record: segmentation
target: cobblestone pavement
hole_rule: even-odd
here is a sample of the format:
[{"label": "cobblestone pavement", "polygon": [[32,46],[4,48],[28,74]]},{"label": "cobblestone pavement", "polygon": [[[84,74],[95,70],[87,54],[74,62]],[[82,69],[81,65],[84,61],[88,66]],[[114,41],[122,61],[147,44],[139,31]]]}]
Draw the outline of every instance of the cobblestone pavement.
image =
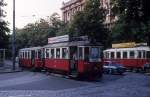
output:
[{"label": "cobblestone pavement", "polygon": [[[68,89],[56,90],[20,90],[0,91],[0,97],[150,97],[150,76],[144,75],[145,74],[130,73],[126,73],[125,76],[121,77],[120,78],[115,80],[113,79],[115,76],[109,75],[104,75],[104,78],[98,82],[90,82],[92,83],[85,86]],[[118,76],[120,75],[115,75]],[[110,79],[112,78],[113,80]],[[112,81],[107,81],[110,80]],[[1,82],[0,84],[2,84]]]}]

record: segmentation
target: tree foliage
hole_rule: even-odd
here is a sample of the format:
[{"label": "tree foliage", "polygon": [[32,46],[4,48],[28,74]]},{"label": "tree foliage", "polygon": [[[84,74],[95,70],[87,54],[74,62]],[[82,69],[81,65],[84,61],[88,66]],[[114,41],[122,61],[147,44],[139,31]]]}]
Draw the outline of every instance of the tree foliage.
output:
[{"label": "tree foliage", "polygon": [[75,14],[71,22],[70,29],[71,35],[75,36],[88,35],[92,42],[99,41],[97,42],[101,42],[101,44],[106,45],[107,43],[108,38],[108,34],[109,34],[107,29],[105,28],[104,23],[103,25],[105,19],[106,13],[107,12],[103,9],[104,8],[99,5],[101,5],[99,1],[100,0],[86,0],[85,7],[84,6],[84,11],[80,11]]},{"label": "tree foliage", "polygon": [[117,15],[119,19],[116,24],[112,31],[112,35],[113,41],[121,42],[126,41],[144,42],[149,42],[149,36],[147,36],[150,32],[148,32],[149,27],[150,15],[150,8],[148,6],[150,5],[150,1],[148,0],[113,0],[112,3],[113,7],[112,8],[112,12]]},{"label": "tree foliage", "polygon": [[6,5],[4,2],[4,0],[0,0],[0,48],[7,48],[8,46],[9,41],[8,43],[9,39],[8,41],[9,37],[8,34],[9,30],[7,26],[7,22],[3,20],[3,17],[5,17],[5,11],[3,10],[3,6],[7,6]]},{"label": "tree foliage", "polygon": [[47,44],[48,40],[49,37],[53,37],[57,35],[57,34],[61,32],[60,31],[62,27],[63,23],[60,19],[59,15],[56,13],[52,14],[49,18],[48,16],[48,19],[40,19],[38,22],[34,23],[27,24],[23,29],[16,29],[16,37],[17,49],[23,48],[26,47],[40,46],[45,45]]}]

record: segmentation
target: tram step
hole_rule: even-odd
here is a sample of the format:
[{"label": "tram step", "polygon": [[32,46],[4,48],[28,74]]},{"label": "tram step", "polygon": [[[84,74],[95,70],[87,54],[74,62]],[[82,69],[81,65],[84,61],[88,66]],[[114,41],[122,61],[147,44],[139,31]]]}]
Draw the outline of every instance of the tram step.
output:
[{"label": "tram step", "polygon": [[78,73],[76,72],[72,72],[69,76],[69,77],[76,78],[78,75]]},{"label": "tram step", "polygon": [[78,75],[69,75],[69,77],[74,78],[78,77],[76,76]]}]

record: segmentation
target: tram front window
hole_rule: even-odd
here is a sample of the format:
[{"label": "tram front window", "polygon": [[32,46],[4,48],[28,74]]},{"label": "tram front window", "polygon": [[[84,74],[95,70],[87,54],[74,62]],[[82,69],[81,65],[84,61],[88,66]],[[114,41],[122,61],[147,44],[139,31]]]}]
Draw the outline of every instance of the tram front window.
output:
[{"label": "tram front window", "polygon": [[100,60],[100,48],[98,47],[91,47],[90,54],[90,62],[99,62]]}]

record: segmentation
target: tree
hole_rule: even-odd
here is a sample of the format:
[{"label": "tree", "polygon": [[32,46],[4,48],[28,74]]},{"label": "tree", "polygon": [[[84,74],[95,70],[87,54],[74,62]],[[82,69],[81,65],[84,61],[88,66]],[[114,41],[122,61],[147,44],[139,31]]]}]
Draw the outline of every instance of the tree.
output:
[{"label": "tree", "polygon": [[49,27],[48,21],[47,23],[45,20],[41,19],[40,22],[38,22],[26,25],[23,29],[17,29],[16,32],[16,39],[17,47],[18,49],[26,47],[40,46],[45,45],[47,44],[47,40],[50,33],[49,32],[51,29]]},{"label": "tree", "polygon": [[149,28],[150,14],[150,8],[148,6],[150,5],[150,1],[148,0],[113,0],[112,3],[113,7],[112,8],[113,13],[117,15],[119,19],[116,24],[112,31],[112,35],[113,41],[117,41],[122,42],[127,41],[144,42],[149,42],[149,36],[145,36],[150,32],[146,32],[149,30],[145,30]]},{"label": "tree", "polygon": [[59,19],[59,15],[56,13],[52,14],[49,18],[48,16],[48,19],[40,19],[39,22],[27,24],[23,29],[17,29],[16,32],[17,32],[16,35],[17,49],[23,48],[26,47],[41,46],[46,45],[49,37],[53,37],[57,35],[58,33],[59,35],[62,27],[63,29],[62,25],[62,21]]},{"label": "tree", "polygon": [[2,8],[3,6],[7,6],[6,5],[4,2],[4,0],[1,0],[0,3],[0,48],[7,48],[8,46],[9,41],[8,43],[9,39],[8,41],[9,37],[7,32],[9,32],[9,30],[7,26],[7,21],[6,23],[3,19],[4,16],[5,18],[5,12]]},{"label": "tree", "polygon": [[55,36],[58,36],[66,34],[68,34],[68,30],[67,32],[68,28],[67,29],[68,25],[61,20],[59,14],[57,13],[53,13],[48,20],[49,20],[49,23],[55,33],[54,37]]},{"label": "tree", "polygon": [[89,36],[90,40],[93,42],[97,41],[104,45],[108,44],[107,43],[108,38],[108,34],[109,34],[107,29],[105,28],[104,24],[103,24],[105,20],[106,12],[103,8],[103,7],[99,6],[101,5],[99,1],[100,0],[86,0],[85,7],[84,6],[84,11],[78,12],[76,14],[73,18],[72,22],[71,20],[71,24],[70,28],[72,32],[71,35],[78,36],[85,35]]}]

